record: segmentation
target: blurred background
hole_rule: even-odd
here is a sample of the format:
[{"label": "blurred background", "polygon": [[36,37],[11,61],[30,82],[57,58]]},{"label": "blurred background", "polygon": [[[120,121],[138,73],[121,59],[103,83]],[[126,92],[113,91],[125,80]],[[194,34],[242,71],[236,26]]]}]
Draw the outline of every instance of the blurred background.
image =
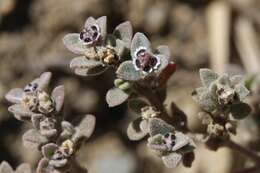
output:
[{"label": "blurred background", "polygon": [[[249,74],[258,73],[260,68],[260,0],[134,0],[0,0],[0,138],[0,162],[6,160],[14,167],[23,162],[28,162],[35,166],[40,156],[38,151],[27,150],[22,144],[21,136],[31,125],[19,122],[7,111],[8,102],[4,99],[5,92],[14,87],[22,87],[44,71],[51,71],[53,75],[51,87],[61,84],[65,85],[66,91],[66,97],[64,113],[67,120],[71,120],[80,115],[87,113],[94,113],[97,118],[97,126],[93,136],[87,141],[78,154],[80,163],[88,168],[90,173],[229,173],[252,164],[243,157],[227,149],[220,149],[216,152],[210,151],[203,145],[198,144],[195,161],[192,168],[185,168],[181,166],[175,169],[165,169],[159,158],[146,148],[146,141],[132,142],[127,139],[126,130],[128,123],[137,116],[132,112],[127,111],[127,104],[118,107],[109,109],[105,101],[106,91],[113,86],[114,75],[112,71],[108,71],[100,76],[84,78],[74,75],[69,68],[69,61],[75,56],[63,47],[62,39],[64,35],[70,32],[78,32],[82,29],[85,19],[90,16],[98,17],[104,15],[108,16],[108,29],[111,33],[114,27],[125,20],[131,21],[135,31],[145,32],[155,46],[163,43],[171,48],[172,58],[177,64],[177,71],[168,83],[168,92],[166,106],[173,100],[188,116],[189,126],[192,131],[201,131],[202,127],[197,117],[198,107],[190,96],[191,90],[200,85],[198,71],[202,67],[209,67],[220,73],[226,72],[234,74]],[[238,135],[233,139],[243,144],[259,150],[259,131],[256,123],[252,123],[252,118],[241,122],[238,131]]]}]

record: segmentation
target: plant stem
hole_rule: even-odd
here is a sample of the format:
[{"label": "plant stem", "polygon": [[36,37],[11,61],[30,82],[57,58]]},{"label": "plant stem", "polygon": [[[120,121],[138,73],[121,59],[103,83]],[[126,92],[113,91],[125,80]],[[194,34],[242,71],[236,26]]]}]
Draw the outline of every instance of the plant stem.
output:
[{"label": "plant stem", "polygon": [[153,106],[159,111],[163,114],[167,116],[168,118],[169,116],[163,104],[163,100],[162,102],[161,100],[151,89],[147,87],[143,87],[143,86],[137,84],[136,87],[135,87],[138,93],[143,96],[149,101],[152,106]]},{"label": "plant stem", "polygon": [[228,147],[233,150],[235,150],[244,155],[250,158],[259,165],[260,165],[260,156],[258,155],[257,154],[257,153],[250,150],[238,144],[231,140],[228,140],[227,142],[226,140],[224,145]]}]

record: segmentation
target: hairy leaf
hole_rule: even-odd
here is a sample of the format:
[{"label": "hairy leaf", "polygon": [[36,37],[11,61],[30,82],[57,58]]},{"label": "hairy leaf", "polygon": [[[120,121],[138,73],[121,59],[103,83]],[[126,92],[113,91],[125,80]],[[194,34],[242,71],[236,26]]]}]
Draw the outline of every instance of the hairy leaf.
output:
[{"label": "hairy leaf", "polygon": [[233,104],[231,108],[231,112],[232,116],[236,119],[242,119],[249,115],[251,111],[251,109],[249,105],[245,103],[241,102],[240,103],[234,104]]},{"label": "hairy leaf", "polygon": [[44,144],[48,142],[48,139],[40,134],[37,130],[33,129],[31,129],[27,131],[23,136],[23,143],[25,147],[31,148],[35,149],[33,148],[38,148],[39,146]]},{"label": "hairy leaf", "polygon": [[13,169],[12,168],[9,164],[8,162],[4,161],[3,161],[0,166],[0,173],[14,173]]},{"label": "hairy leaf", "polygon": [[174,128],[170,125],[168,124],[164,121],[158,118],[153,118],[149,119],[149,132],[151,136],[158,135],[156,134],[161,134],[163,135],[167,133],[175,131],[174,130]]},{"label": "hairy leaf", "polygon": [[135,57],[136,50],[138,50],[138,48],[145,48],[149,51],[151,51],[151,44],[147,37],[142,33],[138,32],[134,35],[131,45],[131,56],[134,57]]},{"label": "hairy leaf", "polygon": [[64,86],[60,85],[62,86],[59,86],[55,88],[54,89],[51,94],[51,96],[53,99],[55,103],[55,108],[56,112],[60,112],[62,108],[64,102],[65,92]]},{"label": "hairy leaf", "polygon": [[106,102],[108,103],[109,107],[114,107],[119,105],[126,101],[129,97],[129,95],[121,90],[122,89],[117,88],[113,88],[109,90],[106,95]]},{"label": "hairy leaf", "polygon": [[142,79],[142,74],[141,72],[136,70],[132,62],[133,61],[126,61],[122,63],[121,63],[116,73],[117,73],[117,77],[128,81],[137,81]]},{"label": "hairy leaf", "polygon": [[66,48],[72,52],[76,54],[84,54],[84,52],[85,52],[87,48],[82,42],[80,39],[80,35],[77,33],[69,33],[71,34],[67,34],[63,39],[63,42]]},{"label": "hairy leaf", "polygon": [[118,25],[115,29],[113,33],[115,36],[124,42],[126,47],[129,48],[130,48],[132,36],[133,36],[133,31],[131,23],[129,21],[125,21],[127,22],[124,22]]},{"label": "hairy leaf", "polygon": [[127,134],[129,139],[135,141],[140,140],[146,136],[147,135],[147,131],[143,131],[140,127],[141,122],[144,121],[140,116],[139,118],[138,118],[129,124],[128,128],[127,129]]},{"label": "hairy leaf", "polygon": [[167,168],[173,168],[177,167],[182,160],[182,155],[177,153],[172,153],[168,155],[162,157],[163,162]]},{"label": "hairy leaf", "polygon": [[248,96],[250,92],[244,85],[240,84],[235,86],[235,90],[238,96],[240,101],[242,101]]},{"label": "hairy leaf", "polygon": [[23,89],[19,88],[13,88],[15,89],[11,89],[5,96],[6,100],[7,100],[12,103],[20,103],[21,100],[24,92]]},{"label": "hairy leaf", "polygon": [[57,149],[58,149],[58,145],[57,145],[53,143],[49,143],[41,147],[41,151],[43,156],[48,159],[52,159],[51,158],[54,154]]},{"label": "hairy leaf", "polygon": [[20,104],[15,104],[13,105],[9,107],[8,106],[8,111],[13,113],[18,120],[30,120],[33,113],[32,112],[27,110]]},{"label": "hairy leaf", "polygon": [[32,173],[31,166],[29,164],[25,163],[24,163],[20,165],[19,165],[15,172],[16,173]]},{"label": "hairy leaf", "polygon": [[210,84],[214,81],[218,79],[218,74],[217,74],[211,70],[209,69],[204,68],[200,69],[200,78],[202,82],[203,85],[207,87],[209,87]]},{"label": "hairy leaf", "polygon": [[92,134],[94,130],[96,122],[96,120],[95,116],[91,115],[85,115],[83,119],[81,120],[80,124],[76,127],[76,131],[74,135],[73,134],[73,139],[75,142],[82,138],[88,139]]}]

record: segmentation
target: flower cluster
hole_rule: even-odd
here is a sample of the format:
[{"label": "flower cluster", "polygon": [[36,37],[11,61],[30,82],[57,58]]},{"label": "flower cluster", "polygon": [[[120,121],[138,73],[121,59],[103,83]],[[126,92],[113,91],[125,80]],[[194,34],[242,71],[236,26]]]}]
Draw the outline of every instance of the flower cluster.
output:
[{"label": "flower cluster", "polygon": [[[180,162],[185,160],[192,155],[189,154],[194,152],[193,151],[195,147],[193,140],[186,135],[181,132],[176,131],[173,127],[162,120],[158,118],[153,118],[149,120],[149,132],[150,136],[148,139],[148,147],[156,153],[162,158],[163,162],[167,167],[171,168],[176,167]],[[192,164],[190,163],[188,164],[184,164],[185,166],[189,166]],[[193,161],[192,159],[191,162]]]},{"label": "flower cluster", "polygon": [[[242,80],[242,76],[238,75],[234,76],[230,76],[226,74],[220,76],[209,69],[200,69],[200,76],[203,86],[195,90],[192,94],[195,101],[199,103],[204,112],[199,113],[199,117],[202,121],[202,124],[206,125],[208,134],[207,139],[210,144],[213,144],[212,140],[217,140],[220,138],[229,138],[230,134],[236,134],[236,121],[244,118],[250,113],[250,109],[249,105],[243,102],[243,101],[249,93],[248,89],[244,85]],[[216,150],[217,146],[208,146]]]},{"label": "flower cluster", "polygon": [[179,131],[175,130],[175,128],[164,121],[161,116],[161,113],[147,103],[143,100],[139,99],[133,99],[129,101],[129,107],[138,114],[142,115],[129,124],[127,131],[127,134],[130,140],[138,141],[142,139],[146,136],[149,135],[148,142],[148,147],[153,151],[160,157],[161,157],[166,167],[173,168],[183,161],[184,165],[189,167],[192,163],[193,159],[189,159],[195,156],[193,152],[195,145],[192,139],[186,135]]},{"label": "flower cluster", "polygon": [[97,75],[102,73],[110,66],[115,66],[123,60],[123,55],[128,50],[130,46],[130,42],[132,38],[132,27],[130,22],[125,22],[117,26],[112,34],[107,34],[107,20],[106,15],[97,19],[90,17],[86,20],[83,30],[79,33],[74,33],[68,34],[64,37],[63,41],[65,46],[71,51],[82,56],[80,56],[75,58],[71,61],[70,66],[73,71],[77,74],[83,76]]},{"label": "flower cluster", "polygon": [[75,127],[69,122],[65,121],[61,113],[65,95],[63,86],[55,87],[50,96],[46,90],[51,78],[51,72],[46,72],[36,79],[24,87],[24,89],[16,88],[9,91],[6,95],[6,99],[15,105],[10,106],[8,110],[13,113],[18,120],[29,121],[31,122],[34,128],[27,131],[23,136],[23,142],[26,147],[35,148],[39,149],[42,153],[43,157],[38,165],[37,173],[60,172],[71,170],[75,168],[74,156],[80,145],[83,139],[88,139],[91,135],[95,126],[95,117],[91,115],[85,115],[79,125]]}]

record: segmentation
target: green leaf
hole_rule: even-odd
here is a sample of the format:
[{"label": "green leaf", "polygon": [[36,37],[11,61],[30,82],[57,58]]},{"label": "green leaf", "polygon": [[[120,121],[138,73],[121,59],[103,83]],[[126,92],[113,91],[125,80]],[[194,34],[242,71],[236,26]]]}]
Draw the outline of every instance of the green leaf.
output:
[{"label": "green leaf", "polygon": [[203,95],[201,94],[207,92],[207,88],[205,87],[199,87],[201,88],[196,88],[191,94],[193,99],[197,102],[199,101],[200,94],[201,95]]},{"label": "green leaf", "polygon": [[130,99],[128,102],[128,107],[133,111],[138,114],[141,114],[141,109],[144,107],[149,105],[148,103],[141,99]]},{"label": "green leaf", "polygon": [[21,100],[24,92],[23,89],[19,88],[13,88],[15,89],[11,89],[5,96],[6,100],[7,100],[12,103],[20,103]]},{"label": "green leaf", "polygon": [[117,70],[117,77],[125,80],[132,81],[137,81],[142,79],[142,75],[140,71],[138,71],[135,69],[133,64],[132,61],[126,61],[122,63]]},{"label": "green leaf", "polygon": [[212,97],[211,93],[208,91],[206,92],[204,92],[199,96],[198,101],[199,104],[203,110],[210,112],[214,111],[217,107],[217,105],[215,101]]},{"label": "green leaf", "polygon": [[209,87],[212,82],[218,79],[218,74],[217,74],[211,70],[210,69],[202,68],[204,69],[200,69],[200,78],[202,82],[203,85],[207,87]]},{"label": "green leaf", "polygon": [[129,97],[129,95],[121,90],[122,89],[117,88],[113,88],[109,90],[106,95],[106,102],[108,103],[109,107],[114,107],[119,105],[126,101]]},{"label": "green leaf", "polygon": [[69,33],[71,34],[67,34],[63,39],[63,42],[66,48],[72,52],[76,54],[84,54],[84,52],[85,52],[87,48],[80,39],[80,35],[77,33]]},{"label": "green leaf", "polygon": [[235,75],[231,77],[230,80],[232,85],[234,86],[243,82],[243,76],[241,75]]},{"label": "green leaf", "polygon": [[125,21],[127,22],[124,22],[118,25],[115,29],[113,33],[115,36],[124,42],[126,47],[129,48],[130,48],[132,36],[133,36],[133,31],[131,23],[129,21]]},{"label": "green leaf", "polygon": [[148,52],[149,50],[151,53],[151,44],[147,37],[142,33],[138,32],[134,35],[131,45],[131,56],[134,57],[135,57],[135,53],[137,49],[138,51],[138,48],[143,47],[141,48],[146,48]]},{"label": "green leaf", "polygon": [[188,144],[189,144],[190,140],[189,137],[184,134],[180,132],[176,132],[175,135],[176,139],[175,140],[175,144],[172,149],[172,151],[176,151],[185,146]]},{"label": "green leaf", "polygon": [[176,153],[172,153],[170,154],[162,157],[162,158],[164,165],[168,168],[174,168],[178,166],[182,160],[183,156],[180,154]]},{"label": "green leaf", "polygon": [[0,173],[14,173],[13,169],[12,168],[9,164],[8,162],[4,161],[3,161],[0,166]]},{"label": "green leaf", "polygon": [[61,86],[56,86],[58,87],[54,88],[51,94],[51,96],[55,103],[55,108],[56,112],[62,111],[61,110],[64,102],[65,92],[64,86],[60,85]]},{"label": "green leaf", "polygon": [[242,101],[248,96],[250,92],[244,85],[240,84],[235,86],[235,90],[238,96],[240,101]]},{"label": "green leaf", "polygon": [[29,164],[25,163],[24,163],[20,165],[19,165],[15,172],[16,173],[32,173],[31,166]]},{"label": "green leaf", "polygon": [[43,156],[48,159],[51,159],[55,152],[58,148],[58,146],[54,143],[49,143],[41,147],[41,151]]},{"label": "green leaf", "polygon": [[76,132],[73,136],[73,140],[75,143],[82,138],[88,139],[92,134],[94,131],[96,123],[96,119],[95,116],[88,114],[89,115],[85,115],[83,119],[82,119],[80,123],[76,128]]},{"label": "green leaf", "polygon": [[146,136],[147,135],[147,131],[143,131],[140,127],[141,122],[146,120],[142,120],[142,118],[140,117],[130,123],[127,129],[127,135],[130,140],[136,141],[140,140]]},{"label": "green leaf", "polygon": [[237,119],[242,119],[249,115],[251,111],[251,109],[249,105],[245,103],[241,102],[242,103],[239,103],[232,105],[231,109],[231,113],[234,118]]},{"label": "green leaf", "polygon": [[48,142],[48,139],[40,134],[37,130],[33,129],[31,129],[27,131],[23,136],[23,143],[25,147],[32,148],[32,149],[37,148],[42,145]]},{"label": "green leaf", "polygon": [[103,66],[103,64],[99,61],[91,59],[87,59],[85,56],[81,56],[73,59],[72,60],[70,63],[70,67],[74,72],[76,74],[82,76],[93,76],[98,75],[104,72],[107,68],[108,67]]},{"label": "green leaf", "polygon": [[151,136],[158,135],[156,134],[161,134],[163,135],[170,132],[173,132],[174,128],[170,125],[168,124],[164,121],[158,118],[152,118],[150,119],[149,120],[149,132]]}]

